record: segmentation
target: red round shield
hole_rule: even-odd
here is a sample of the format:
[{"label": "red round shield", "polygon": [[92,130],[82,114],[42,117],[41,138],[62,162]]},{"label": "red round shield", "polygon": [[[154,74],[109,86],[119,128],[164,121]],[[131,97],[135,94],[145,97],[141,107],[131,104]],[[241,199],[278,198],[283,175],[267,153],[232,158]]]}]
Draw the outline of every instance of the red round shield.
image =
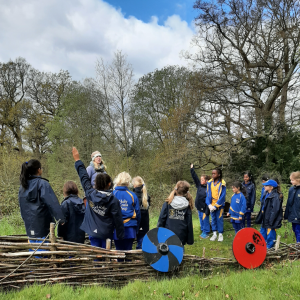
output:
[{"label": "red round shield", "polygon": [[266,242],[260,232],[253,228],[244,228],[237,233],[233,241],[232,250],[233,248],[233,253],[235,257],[239,264],[248,269],[253,269],[259,267],[264,261],[266,256],[267,250]]}]

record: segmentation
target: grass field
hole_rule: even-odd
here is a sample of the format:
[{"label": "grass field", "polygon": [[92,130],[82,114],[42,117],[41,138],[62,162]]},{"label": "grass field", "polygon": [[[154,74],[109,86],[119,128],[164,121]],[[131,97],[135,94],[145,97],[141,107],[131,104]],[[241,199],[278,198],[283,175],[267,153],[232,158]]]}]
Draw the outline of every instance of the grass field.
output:
[{"label": "grass field", "polygon": [[[39,299],[75,299],[168,299],[253,299],[300,299],[300,286],[299,282],[300,270],[300,262],[285,262],[277,264],[271,265],[264,269],[252,270],[232,270],[227,268],[216,270],[209,274],[189,275],[183,278],[177,278],[146,282],[138,281],[129,284],[121,289],[117,289],[101,287],[86,287],[74,288],[62,285],[46,286],[33,286],[25,288],[19,291],[11,291],[6,294],[0,292],[0,299],[28,299],[32,300]],[[224,222],[225,227],[224,240],[222,243],[216,241],[212,243],[209,239],[201,240],[199,236],[201,234],[198,217],[195,212],[193,215],[194,235],[195,242],[193,246],[185,245],[185,253],[202,256],[204,246],[206,257],[234,257],[231,250],[234,233],[232,226],[229,222]],[[26,230],[16,214],[5,218],[0,221],[0,235],[24,234]],[[276,232],[282,236],[282,242],[291,243],[295,241],[293,232],[289,223],[283,223],[283,226]],[[156,227],[159,211],[151,211],[150,228]]]}]

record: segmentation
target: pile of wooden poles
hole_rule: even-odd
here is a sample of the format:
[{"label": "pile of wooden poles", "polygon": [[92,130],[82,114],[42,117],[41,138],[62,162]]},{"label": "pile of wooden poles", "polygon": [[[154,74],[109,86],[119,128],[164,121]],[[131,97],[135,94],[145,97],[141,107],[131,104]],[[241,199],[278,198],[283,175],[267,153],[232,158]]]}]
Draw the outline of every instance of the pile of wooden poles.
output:
[{"label": "pile of wooden poles", "polygon": [[[52,234],[42,245],[39,250],[43,250],[33,254],[32,250],[41,244],[29,244],[27,236],[0,236],[0,289],[22,288],[22,286],[34,283],[43,284],[51,284],[56,283],[74,285],[108,285],[121,286],[130,281],[139,280],[147,280],[155,278],[178,276],[188,273],[198,274],[201,272],[210,272],[215,268],[222,266],[240,267],[235,259],[221,258],[205,258],[205,247],[203,252],[202,257],[193,255],[184,255],[183,261],[178,269],[171,273],[161,273],[156,271],[144,262],[142,250],[121,251],[99,248],[84,244],[79,244],[63,241],[56,241]],[[280,247],[276,250],[268,251],[266,262],[267,263],[273,260],[290,259],[297,259],[300,255],[300,246],[296,244],[288,245],[281,243],[282,247]]]}]

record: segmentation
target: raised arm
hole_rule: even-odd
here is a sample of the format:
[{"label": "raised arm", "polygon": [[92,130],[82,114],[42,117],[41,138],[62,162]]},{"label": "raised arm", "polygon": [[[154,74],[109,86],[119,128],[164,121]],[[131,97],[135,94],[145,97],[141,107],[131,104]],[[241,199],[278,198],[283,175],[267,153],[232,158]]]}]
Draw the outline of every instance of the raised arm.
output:
[{"label": "raised arm", "polygon": [[80,159],[78,150],[74,147],[73,147],[72,151],[73,157],[75,161],[75,168],[77,172],[81,182],[82,187],[86,195],[87,195],[93,192],[94,190],[94,189],[91,184],[91,182],[85,167],[83,163]]}]

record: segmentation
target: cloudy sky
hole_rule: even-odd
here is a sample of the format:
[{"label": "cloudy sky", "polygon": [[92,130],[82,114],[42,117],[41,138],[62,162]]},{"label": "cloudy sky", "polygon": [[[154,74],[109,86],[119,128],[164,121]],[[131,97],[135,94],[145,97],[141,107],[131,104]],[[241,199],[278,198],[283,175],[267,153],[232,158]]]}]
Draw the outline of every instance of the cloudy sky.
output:
[{"label": "cloudy sky", "polygon": [[120,50],[128,56],[128,60],[133,66],[137,78],[146,73],[169,64],[187,64],[180,56],[180,51],[189,49],[191,40],[194,33],[193,20],[197,13],[192,7],[195,0],[52,0],[0,0],[0,62],[6,62],[19,56],[23,57],[32,65],[39,70],[57,72],[61,69],[69,71],[74,79],[80,80],[86,77],[95,77],[95,61],[101,57],[107,62],[111,60],[115,51]]}]

